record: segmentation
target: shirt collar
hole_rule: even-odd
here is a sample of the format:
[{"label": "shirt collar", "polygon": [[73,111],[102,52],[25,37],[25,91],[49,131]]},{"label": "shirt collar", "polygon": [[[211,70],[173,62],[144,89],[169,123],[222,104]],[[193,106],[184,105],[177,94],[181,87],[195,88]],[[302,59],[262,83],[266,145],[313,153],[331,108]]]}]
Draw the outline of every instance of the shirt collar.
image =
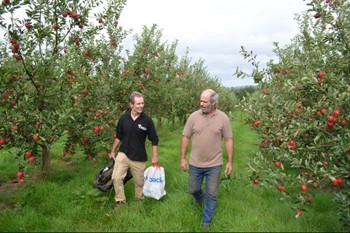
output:
[{"label": "shirt collar", "polygon": [[[211,117],[216,116],[218,114],[217,109],[215,109],[212,114]],[[200,108],[199,111],[202,116],[207,116],[207,114],[204,114]]]}]

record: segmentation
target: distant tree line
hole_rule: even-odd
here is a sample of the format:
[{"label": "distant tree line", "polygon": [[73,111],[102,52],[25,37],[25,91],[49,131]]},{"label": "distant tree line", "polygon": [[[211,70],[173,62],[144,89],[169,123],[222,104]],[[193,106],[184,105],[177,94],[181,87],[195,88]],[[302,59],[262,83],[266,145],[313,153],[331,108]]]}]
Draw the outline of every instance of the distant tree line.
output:
[{"label": "distant tree line", "polygon": [[242,87],[230,87],[230,89],[234,92],[236,97],[238,100],[242,100],[243,98],[248,96],[256,90],[256,87],[254,86],[246,86]]}]

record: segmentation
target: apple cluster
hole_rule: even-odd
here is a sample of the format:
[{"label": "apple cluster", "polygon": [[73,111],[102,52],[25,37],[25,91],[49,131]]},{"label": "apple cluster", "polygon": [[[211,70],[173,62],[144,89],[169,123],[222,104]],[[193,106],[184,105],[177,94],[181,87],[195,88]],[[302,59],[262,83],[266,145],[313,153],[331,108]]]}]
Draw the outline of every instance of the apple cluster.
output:
[{"label": "apple cluster", "polygon": [[15,38],[11,37],[13,38],[10,38],[10,42],[12,45],[12,52],[14,53],[15,57],[15,58],[17,61],[22,60],[22,57],[19,50],[20,48],[20,46],[18,42]]}]

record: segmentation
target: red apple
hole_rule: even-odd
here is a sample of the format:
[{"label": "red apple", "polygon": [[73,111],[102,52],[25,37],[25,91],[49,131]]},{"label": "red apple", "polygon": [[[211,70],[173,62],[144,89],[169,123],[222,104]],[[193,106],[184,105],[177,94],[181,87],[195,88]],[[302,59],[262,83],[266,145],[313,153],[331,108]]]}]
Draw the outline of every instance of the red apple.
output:
[{"label": "red apple", "polygon": [[63,13],[62,11],[62,15],[65,19],[68,15],[68,14],[65,10]]},{"label": "red apple", "polygon": [[28,158],[28,160],[30,163],[34,163],[35,162],[35,158],[36,157],[32,156]]},{"label": "red apple", "polygon": [[34,141],[38,141],[39,140],[39,136],[38,135],[34,135],[33,138]]},{"label": "red apple", "polygon": [[12,100],[11,102],[10,100],[10,104],[13,106],[17,105],[16,104],[16,100]]},{"label": "red apple", "polygon": [[2,145],[6,144],[6,139],[2,138],[0,138],[0,145]]},{"label": "red apple", "polygon": [[334,178],[336,179],[332,180],[332,184],[335,185],[341,185],[343,182],[342,178]]},{"label": "red apple", "polygon": [[17,179],[22,179],[24,176],[24,172],[20,170],[18,172],[17,170],[16,176],[19,178]]},{"label": "red apple", "polygon": [[260,125],[260,121],[253,121],[252,124],[254,127],[258,127]]},{"label": "red apple", "polygon": [[101,18],[99,18],[98,21],[99,23],[103,23],[103,19]]},{"label": "red apple", "polygon": [[88,90],[86,89],[84,89],[82,90],[81,91],[82,94],[87,94],[88,92]]},{"label": "red apple", "polygon": [[75,19],[79,18],[78,17],[78,14],[75,12],[70,12],[70,16]]},{"label": "red apple", "polygon": [[303,213],[301,209],[297,209],[296,214],[298,216],[302,216]]},{"label": "red apple", "polygon": [[19,179],[18,182],[21,183],[25,183],[26,182],[25,179]]},{"label": "red apple", "polygon": [[318,76],[319,79],[324,79],[324,75],[325,75],[323,71],[319,71]]},{"label": "red apple", "polygon": [[14,45],[15,44],[17,44],[17,40],[16,39],[12,37],[11,39],[10,37],[10,43]]},{"label": "red apple", "polygon": [[59,27],[58,24],[54,24],[53,23],[52,28],[57,31]]},{"label": "red apple", "polygon": [[18,51],[18,46],[17,46],[19,44],[15,44],[17,45],[12,48],[12,52],[15,53],[19,52]]},{"label": "red apple", "polygon": [[254,178],[256,179],[253,179],[253,182],[254,184],[258,184],[259,182],[258,178]]},{"label": "red apple", "polygon": [[28,22],[26,24],[25,22],[25,26],[28,30],[29,29],[33,26]]},{"label": "red apple", "polygon": [[289,147],[292,151],[293,150],[296,148],[296,144],[294,140],[290,140],[289,143]]},{"label": "red apple", "polygon": [[335,122],[335,118],[336,119],[334,115],[329,115],[328,118],[328,122]]},{"label": "red apple", "polygon": [[307,190],[307,185],[304,184],[300,186],[300,190],[303,192],[306,192]]},{"label": "red apple", "polygon": [[313,175],[310,173],[308,175],[308,179],[311,180],[312,180]]},{"label": "red apple", "polygon": [[341,112],[340,111],[339,109],[335,109],[333,112],[334,117],[335,116],[339,116]]},{"label": "red apple", "polygon": [[342,185],[343,181],[341,178],[337,178],[337,183],[338,185]]},{"label": "red apple", "polygon": [[278,161],[277,161],[274,163],[275,167],[279,168],[281,165],[282,164]]},{"label": "red apple", "polygon": [[79,36],[78,35],[74,35],[72,36],[73,40],[78,41],[79,40]]},{"label": "red apple", "polygon": [[145,68],[145,72],[149,74],[151,73],[151,72],[150,68]]},{"label": "red apple", "polygon": [[83,140],[84,145],[85,144],[89,141],[89,137],[84,137]]},{"label": "red apple", "polygon": [[26,157],[29,158],[33,156],[31,151],[26,151],[28,152],[25,152]]},{"label": "red apple", "polygon": [[330,122],[328,122],[327,125],[328,128],[331,129],[334,127],[334,123]]}]

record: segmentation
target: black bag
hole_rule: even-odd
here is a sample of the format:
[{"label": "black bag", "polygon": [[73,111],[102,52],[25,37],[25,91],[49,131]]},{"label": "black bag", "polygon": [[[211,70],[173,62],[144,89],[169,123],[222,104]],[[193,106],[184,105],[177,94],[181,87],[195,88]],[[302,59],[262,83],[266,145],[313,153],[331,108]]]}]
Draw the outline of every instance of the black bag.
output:
[{"label": "black bag", "polygon": [[[105,192],[106,191],[110,190],[113,186],[112,176],[114,165],[114,160],[112,160],[113,162],[113,164],[109,166],[107,166],[103,168],[96,174],[96,178],[94,184],[93,182],[93,187]],[[124,185],[125,185],[127,181],[131,179],[133,177],[131,173],[130,169],[128,169],[127,174],[123,181]]]}]

